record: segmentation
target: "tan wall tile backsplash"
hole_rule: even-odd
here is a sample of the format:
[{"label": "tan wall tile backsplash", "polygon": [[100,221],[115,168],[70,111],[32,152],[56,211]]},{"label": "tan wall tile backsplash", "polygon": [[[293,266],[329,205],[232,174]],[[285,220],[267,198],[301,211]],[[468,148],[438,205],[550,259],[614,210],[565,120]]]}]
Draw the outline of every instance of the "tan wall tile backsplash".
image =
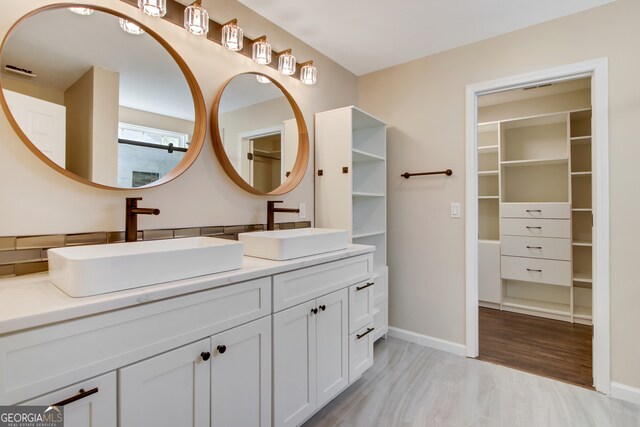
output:
[{"label": "tan wall tile backsplash", "polygon": [[[47,271],[48,267],[47,258],[47,249],[56,247],[116,243],[124,242],[124,232],[93,232],[91,233],[61,234],[36,236],[14,236],[0,237],[0,277],[10,277]],[[203,236],[208,236],[236,240],[238,233],[253,231],[258,231],[266,229],[265,224],[250,224],[248,225],[214,226],[168,229],[151,229],[138,232],[138,240],[153,240]],[[306,228],[311,226],[310,221],[301,221],[299,222],[286,222],[274,224],[276,229]]]}]

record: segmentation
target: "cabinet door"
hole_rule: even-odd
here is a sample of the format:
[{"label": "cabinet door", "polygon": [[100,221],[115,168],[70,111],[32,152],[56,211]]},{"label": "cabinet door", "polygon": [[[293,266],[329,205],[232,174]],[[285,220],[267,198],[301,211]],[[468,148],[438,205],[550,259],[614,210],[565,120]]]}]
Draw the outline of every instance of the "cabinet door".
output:
[{"label": "cabinet door", "polygon": [[269,427],[271,423],[271,317],[266,317],[211,337],[212,352],[211,361],[211,427],[228,427],[239,426]]},{"label": "cabinet door", "polygon": [[274,426],[297,426],[316,410],[316,315],[312,310],[316,310],[315,299],[280,312],[273,315],[273,390]]},{"label": "cabinet door", "polygon": [[320,407],[330,400],[348,385],[348,322],[348,289],[345,288],[317,299],[318,314],[316,319],[317,341],[317,406]]},{"label": "cabinet door", "polygon": [[209,426],[210,378],[210,362],[203,359],[202,354],[210,352],[210,339],[205,339],[151,358],[119,370],[119,401],[120,427],[170,427]]},{"label": "cabinet door", "polygon": [[51,405],[64,403],[64,426],[69,427],[116,427],[117,423],[116,384],[116,373],[113,372],[94,378],[37,398],[30,401],[21,403],[21,405]]}]

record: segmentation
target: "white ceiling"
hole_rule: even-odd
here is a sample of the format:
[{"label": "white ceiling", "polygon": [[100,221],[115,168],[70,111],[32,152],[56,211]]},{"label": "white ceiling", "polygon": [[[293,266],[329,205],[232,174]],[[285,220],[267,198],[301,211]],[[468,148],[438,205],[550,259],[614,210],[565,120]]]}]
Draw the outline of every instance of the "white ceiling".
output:
[{"label": "white ceiling", "polygon": [[358,76],[426,56],[571,14],[611,2],[616,0],[378,0],[238,0],[242,3],[324,54]]}]

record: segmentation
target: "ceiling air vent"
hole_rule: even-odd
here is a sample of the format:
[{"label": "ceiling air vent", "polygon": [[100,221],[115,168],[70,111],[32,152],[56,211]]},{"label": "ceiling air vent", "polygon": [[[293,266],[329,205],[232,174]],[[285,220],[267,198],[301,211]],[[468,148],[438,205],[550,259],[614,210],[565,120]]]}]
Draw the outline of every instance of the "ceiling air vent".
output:
[{"label": "ceiling air vent", "polygon": [[30,78],[37,77],[37,75],[35,74],[30,70],[18,67],[8,64],[3,67],[6,71],[23,76],[30,77]]},{"label": "ceiling air vent", "polygon": [[524,89],[522,90],[528,90],[541,88],[545,87],[552,86],[552,83],[545,83],[547,84],[536,85],[522,88]]}]

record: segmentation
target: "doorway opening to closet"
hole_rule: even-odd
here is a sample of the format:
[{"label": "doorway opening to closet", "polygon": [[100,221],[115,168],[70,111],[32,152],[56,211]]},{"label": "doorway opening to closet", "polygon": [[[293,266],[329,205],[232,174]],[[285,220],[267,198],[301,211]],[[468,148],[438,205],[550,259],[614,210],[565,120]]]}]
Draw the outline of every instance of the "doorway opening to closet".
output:
[{"label": "doorway opening to closet", "polygon": [[588,387],[593,387],[592,366],[592,240],[591,95],[591,77],[561,82],[540,84],[479,96],[477,109],[478,125],[478,265],[479,359]]},{"label": "doorway opening to closet", "polygon": [[477,357],[584,386],[594,386],[599,392],[610,393],[610,381],[608,202],[607,59],[600,59],[467,86],[466,271],[466,351],[468,357]]}]

